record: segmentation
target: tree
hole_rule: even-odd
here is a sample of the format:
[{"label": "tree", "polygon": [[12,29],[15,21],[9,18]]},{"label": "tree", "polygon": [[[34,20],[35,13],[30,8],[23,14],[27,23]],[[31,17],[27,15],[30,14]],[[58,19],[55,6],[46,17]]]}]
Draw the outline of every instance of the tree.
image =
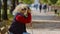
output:
[{"label": "tree", "polygon": [[34,2],[31,0],[22,0],[22,2],[28,4],[32,4]]},{"label": "tree", "polygon": [[50,3],[54,5],[54,10],[55,8],[55,4],[56,4],[58,0],[50,0]]},{"label": "tree", "polygon": [[1,20],[1,7],[2,5],[1,0],[0,1],[0,22]]},{"label": "tree", "polygon": [[3,15],[2,13],[3,20],[8,20],[7,11],[7,0],[3,0]]},{"label": "tree", "polygon": [[59,1],[55,4],[59,6],[60,6],[60,0],[58,0]]},{"label": "tree", "polygon": [[53,4],[54,5],[54,9],[55,15],[57,13],[57,9],[55,9],[55,3],[56,4],[58,0],[50,0],[51,4]]},{"label": "tree", "polygon": [[48,0],[43,0],[43,2],[47,4],[48,2]]},{"label": "tree", "polygon": [[58,0],[50,0],[51,4],[56,4]]},{"label": "tree", "polygon": [[16,4],[15,6],[15,1],[17,0],[11,0],[11,7],[10,12],[12,15],[12,12],[15,8]]},{"label": "tree", "polygon": [[17,0],[15,0],[16,5],[20,4],[19,3],[19,1]]}]

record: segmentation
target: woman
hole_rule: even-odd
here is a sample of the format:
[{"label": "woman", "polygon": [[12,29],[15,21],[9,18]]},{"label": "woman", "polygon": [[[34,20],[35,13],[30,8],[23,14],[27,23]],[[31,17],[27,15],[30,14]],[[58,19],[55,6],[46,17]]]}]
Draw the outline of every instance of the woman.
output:
[{"label": "woman", "polygon": [[21,5],[18,5],[14,11],[17,11],[17,14],[15,14],[15,17],[11,26],[9,29],[9,32],[13,34],[24,34],[22,33],[26,32],[26,25],[27,23],[31,23],[31,13],[29,8],[28,5],[24,4],[19,4]]}]

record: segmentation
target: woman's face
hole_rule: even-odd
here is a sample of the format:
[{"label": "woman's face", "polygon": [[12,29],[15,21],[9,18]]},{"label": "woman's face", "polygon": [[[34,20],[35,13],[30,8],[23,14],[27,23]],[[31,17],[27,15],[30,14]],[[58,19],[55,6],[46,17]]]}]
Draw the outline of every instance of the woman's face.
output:
[{"label": "woman's face", "polygon": [[27,12],[27,10],[28,9],[25,8],[21,9],[21,13],[23,13],[23,14]]},{"label": "woman's face", "polygon": [[26,8],[21,9],[21,11],[20,12],[24,14],[25,13],[26,14],[31,12],[30,8],[28,7]]}]

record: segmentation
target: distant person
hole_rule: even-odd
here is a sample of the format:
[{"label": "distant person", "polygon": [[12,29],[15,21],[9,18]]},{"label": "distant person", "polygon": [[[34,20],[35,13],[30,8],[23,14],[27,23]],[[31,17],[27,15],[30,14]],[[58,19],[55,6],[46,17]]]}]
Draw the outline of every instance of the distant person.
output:
[{"label": "distant person", "polygon": [[38,8],[38,4],[36,4],[33,6],[37,9]]},{"label": "distant person", "polygon": [[26,24],[31,23],[31,11],[29,7],[27,7],[29,6],[25,4],[21,4],[17,6],[14,11],[18,11],[17,12],[15,15],[15,17],[12,23],[10,28],[9,29],[9,34],[27,34],[26,28]]},{"label": "distant person", "polygon": [[46,7],[48,8],[48,12],[52,11],[51,10],[51,4],[50,4]]},{"label": "distant person", "polygon": [[57,14],[57,9],[55,9],[55,14]]},{"label": "distant person", "polygon": [[42,4],[39,5],[40,13],[41,13],[42,8]]},{"label": "distant person", "polygon": [[43,7],[45,13],[46,13],[47,7],[46,3]]},{"label": "distant person", "polygon": [[55,9],[55,15],[56,13],[59,17],[59,14],[58,9]]}]

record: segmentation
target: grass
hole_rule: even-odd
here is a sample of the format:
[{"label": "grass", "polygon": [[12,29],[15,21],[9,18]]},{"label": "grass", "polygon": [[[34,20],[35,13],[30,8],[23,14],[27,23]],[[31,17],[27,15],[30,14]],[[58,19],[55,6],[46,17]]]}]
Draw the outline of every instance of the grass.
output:
[{"label": "grass", "polygon": [[11,19],[15,18],[14,17],[12,14],[8,14],[8,18]]},{"label": "grass", "polygon": [[[14,17],[12,14],[8,14],[8,19],[10,19],[5,21],[6,23],[7,25],[11,25],[12,21]],[[8,22],[6,22],[6,21],[7,21]]]}]

